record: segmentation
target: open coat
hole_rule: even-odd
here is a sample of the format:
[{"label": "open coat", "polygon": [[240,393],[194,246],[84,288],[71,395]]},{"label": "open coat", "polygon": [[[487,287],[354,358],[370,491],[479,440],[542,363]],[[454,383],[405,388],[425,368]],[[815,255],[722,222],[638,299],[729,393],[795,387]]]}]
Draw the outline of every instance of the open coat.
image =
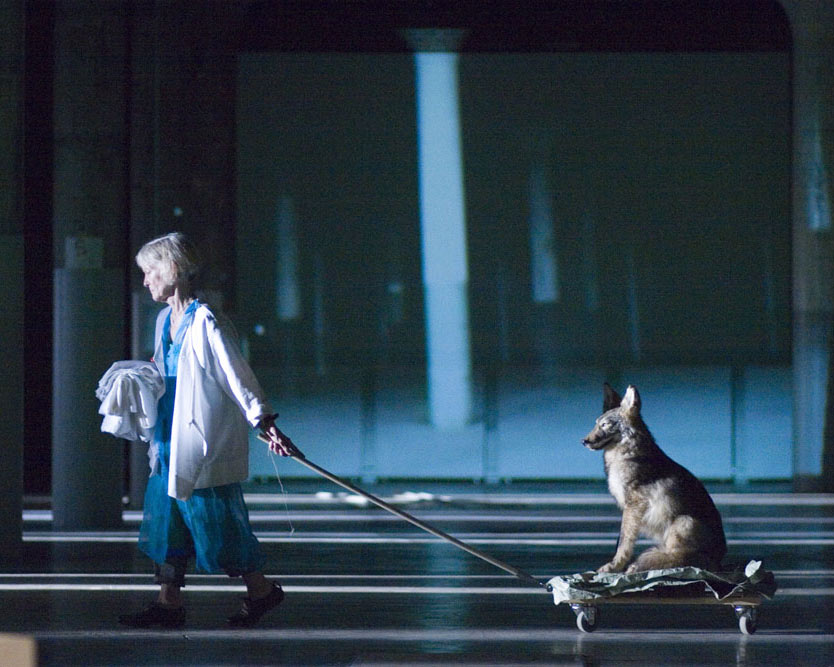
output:
[{"label": "open coat", "polygon": [[[248,476],[249,444],[247,422],[255,427],[262,417],[271,412],[263,391],[253,372],[241,354],[231,323],[221,323],[208,306],[201,304],[196,309],[193,321],[185,335],[179,357],[173,415],[168,486],[168,495],[181,500],[189,499],[194,489],[213,487],[246,480]],[[163,325],[170,312],[170,306],[159,312],[156,324],[154,361],[164,376],[164,360],[162,342]],[[152,470],[156,468],[157,454],[153,446],[150,453]]]}]

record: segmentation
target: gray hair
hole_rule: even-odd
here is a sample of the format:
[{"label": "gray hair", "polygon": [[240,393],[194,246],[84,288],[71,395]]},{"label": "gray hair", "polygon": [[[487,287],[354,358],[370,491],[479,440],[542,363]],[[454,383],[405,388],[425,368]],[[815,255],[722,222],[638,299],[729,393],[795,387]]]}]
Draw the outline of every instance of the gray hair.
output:
[{"label": "gray hair", "polygon": [[200,266],[200,258],[196,247],[190,239],[180,232],[172,232],[145,243],[138,252],[135,259],[139,267],[146,272],[154,268],[159,268],[164,279],[171,284],[176,283],[179,277],[192,282],[199,272]]}]

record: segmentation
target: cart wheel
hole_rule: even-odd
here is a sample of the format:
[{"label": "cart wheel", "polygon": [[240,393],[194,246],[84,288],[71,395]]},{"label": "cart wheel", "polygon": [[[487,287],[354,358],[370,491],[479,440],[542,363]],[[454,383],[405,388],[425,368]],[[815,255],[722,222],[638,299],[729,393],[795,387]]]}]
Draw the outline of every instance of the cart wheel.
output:
[{"label": "cart wheel", "polygon": [[740,632],[745,635],[752,635],[756,632],[757,626],[757,611],[755,607],[747,606],[738,606],[735,609],[738,620]]},{"label": "cart wheel", "polygon": [[588,633],[592,632],[598,627],[599,613],[595,606],[572,605],[572,608],[576,615],[576,623],[577,627],[581,632]]},{"label": "cart wheel", "polygon": [[594,631],[597,627],[598,623],[595,618],[592,622],[589,616],[582,610],[577,616],[576,620],[577,626],[579,630],[585,633],[589,633]]}]

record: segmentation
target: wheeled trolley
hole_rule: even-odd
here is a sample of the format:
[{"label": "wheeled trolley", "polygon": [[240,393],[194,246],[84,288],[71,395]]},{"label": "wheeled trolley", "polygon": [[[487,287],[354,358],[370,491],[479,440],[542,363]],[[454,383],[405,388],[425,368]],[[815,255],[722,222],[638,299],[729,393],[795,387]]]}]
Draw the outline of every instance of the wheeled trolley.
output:
[{"label": "wheeled trolley", "polygon": [[599,574],[592,572],[553,577],[546,586],[552,593],[556,604],[568,604],[575,614],[577,627],[582,632],[592,632],[600,626],[600,608],[607,605],[719,605],[733,608],[741,634],[750,635],[756,632],[760,605],[776,591],[776,585],[772,573],[762,569],[760,561],[751,561],[743,571],[717,574],[693,567],[626,574]]},{"label": "wheeled trolley", "polygon": [[668,605],[717,605],[733,607],[738,622],[738,626],[741,633],[747,635],[753,635],[757,629],[758,609],[763,600],[762,596],[748,596],[719,600],[711,595],[703,595],[699,597],[685,596],[660,596],[653,592],[641,593],[623,594],[590,602],[586,600],[566,600],[576,616],[576,625],[579,630],[586,633],[592,632],[599,627],[600,619],[600,607],[605,605],[618,604],[655,605],[659,604]]}]

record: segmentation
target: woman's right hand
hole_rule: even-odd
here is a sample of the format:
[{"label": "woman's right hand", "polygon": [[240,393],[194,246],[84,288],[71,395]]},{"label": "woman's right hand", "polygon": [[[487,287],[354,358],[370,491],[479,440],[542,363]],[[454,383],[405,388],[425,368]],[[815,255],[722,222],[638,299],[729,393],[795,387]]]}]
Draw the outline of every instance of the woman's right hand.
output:
[{"label": "woman's right hand", "polygon": [[284,434],[274,423],[274,417],[263,419],[260,425],[262,435],[264,440],[268,441],[269,449],[272,452],[284,456],[292,456],[300,458],[304,458],[303,454],[294,444],[289,437]]}]

